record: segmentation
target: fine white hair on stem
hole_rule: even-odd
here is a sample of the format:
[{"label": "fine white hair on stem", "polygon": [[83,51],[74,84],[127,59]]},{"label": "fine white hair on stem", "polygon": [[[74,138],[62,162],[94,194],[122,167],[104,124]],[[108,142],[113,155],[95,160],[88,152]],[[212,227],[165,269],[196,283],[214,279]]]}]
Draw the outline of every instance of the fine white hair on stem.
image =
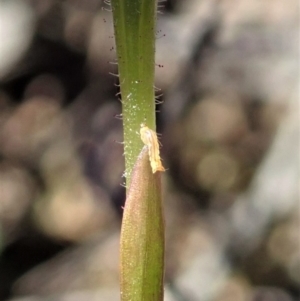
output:
[{"label": "fine white hair on stem", "polygon": [[114,73],[110,72],[109,73],[109,74],[118,78],[119,78],[119,74]]},{"label": "fine white hair on stem", "polygon": [[123,120],[123,118],[122,114],[117,114],[114,116],[116,119]]},{"label": "fine white hair on stem", "polygon": [[123,142],[121,141],[114,140],[115,143],[122,145],[124,145],[124,140]]}]

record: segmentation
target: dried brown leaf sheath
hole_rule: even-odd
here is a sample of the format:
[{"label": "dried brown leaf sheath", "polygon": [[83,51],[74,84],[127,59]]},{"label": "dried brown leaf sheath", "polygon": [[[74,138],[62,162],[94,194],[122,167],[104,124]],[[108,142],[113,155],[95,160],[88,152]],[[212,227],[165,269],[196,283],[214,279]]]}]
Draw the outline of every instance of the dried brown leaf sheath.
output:
[{"label": "dried brown leaf sheath", "polygon": [[121,234],[121,252],[120,256],[121,266],[121,301],[163,301],[163,295],[164,252],[164,226],[162,209],[161,186],[160,172],[153,174],[149,164],[148,151],[148,147],[144,146],[136,162],[132,172],[132,176],[124,211]]}]

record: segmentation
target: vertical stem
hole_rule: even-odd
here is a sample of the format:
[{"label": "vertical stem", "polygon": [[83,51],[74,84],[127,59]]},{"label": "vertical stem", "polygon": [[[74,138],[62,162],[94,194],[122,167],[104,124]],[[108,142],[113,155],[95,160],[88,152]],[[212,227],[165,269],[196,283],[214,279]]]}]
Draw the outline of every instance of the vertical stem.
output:
[{"label": "vertical stem", "polygon": [[140,124],[144,122],[152,129],[155,130],[155,109],[154,92],[155,46],[156,0],[111,0],[112,6],[114,22],[114,28],[117,51],[118,62],[122,100],[122,108],[124,132],[125,171],[127,187],[130,182],[132,168],[143,145],[139,135]]}]

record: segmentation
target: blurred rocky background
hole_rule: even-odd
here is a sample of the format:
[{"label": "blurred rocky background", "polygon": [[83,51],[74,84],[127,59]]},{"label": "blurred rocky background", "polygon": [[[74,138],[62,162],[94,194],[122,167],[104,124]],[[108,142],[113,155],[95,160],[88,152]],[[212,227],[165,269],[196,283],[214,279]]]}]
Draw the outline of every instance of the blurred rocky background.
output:
[{"label": "blurred rocky background", "polygon": [[[165,301],[299,301],[300,271],[299,230],[300,224],[299,195],[299,9],[297,0],[167,0],[158,13],[156,87],[161,88],[157,95],[162,104],[157,105],[158,132],[162,133],[162,154],[167,172],[163,174],[167,242],[166,251]],[[119,300],[118,275],[118,255],[119,235],[125,192],[121,185],[124,163],[122,144],[122,122],[116,117],[121,111],[117,79],[109,73],[116,73],[114,40],[111,13],[108,5],[99,0],[9,0],[0,3],[0,300],[21,301],[48,301]]]}]

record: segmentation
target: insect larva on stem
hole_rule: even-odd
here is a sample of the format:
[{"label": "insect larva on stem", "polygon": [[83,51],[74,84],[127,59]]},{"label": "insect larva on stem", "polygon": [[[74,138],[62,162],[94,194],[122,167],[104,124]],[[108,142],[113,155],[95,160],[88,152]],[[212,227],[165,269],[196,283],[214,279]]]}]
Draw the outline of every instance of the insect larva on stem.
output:
[{"label": "insect larva on stem", "polygon": [[148,147],[150,164],[152,169],[153,174],[154,173],[158,171],[165,171],[165,169],[162,164],[160,156],[159,148],[159,144],[156,132],[155,132],[147,127],[144,123],[141,124],[140,133],[141,139],[146,146]]}]

